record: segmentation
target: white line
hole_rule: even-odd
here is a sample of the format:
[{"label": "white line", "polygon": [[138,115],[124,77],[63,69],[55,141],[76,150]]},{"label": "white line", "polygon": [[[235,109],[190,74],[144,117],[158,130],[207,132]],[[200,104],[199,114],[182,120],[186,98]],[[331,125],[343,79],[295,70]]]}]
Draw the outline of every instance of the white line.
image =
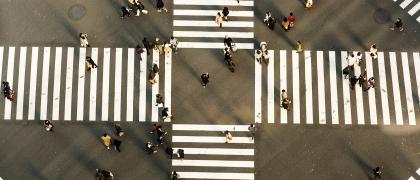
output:
[{"label": "white line", "polygon": [[175,154],[178,150],[179,149],[183,149],[185,154],[205,155],[233,155],[250,156],[254,156],[254,149],[242,149],[224,148],[186,148],[176,147],[172,149]]},{"label": "white line", "polygon": [[[152,101],[151,106],[152,112],[151,119],[152,117],[152,122],[158,122],[159,116],[159,111],[158,106],[155,106],[156,100],[156,94],[159,94],[159,85],[160,81],[159,77],[159,73],[157,73],[155,77],[155,79],[158,81],[152,85],[152,91],[151,95]],[[153,61],[152,65],[153,67],[155,63],[159,68],[159,51],[155,49],[153,49]]]},{"label": "white line", "polygon": [[380,86],[379,86],[381,94],[381,100],[383,117],[383,121],[384,125],[390,125],[390,116],[389,111],[388,100],[387,85],[385,68],[384,61],[384,56],[383,52],[379,52],[378,55],[378,64],[379,70]]},{"label": "white line", "polygon": [[[169,111],[168,114],[171,115],[171,87],[172,83],[171,79],[172,71],[172,51],[168,52],[170,53],[165,54],[165,75],[164,90],[164,94],[165,100],[164,98],[165,107],[167,107]],[[170,122],[171,120],[171,118],[167,118],[166,117],[165,122]]]},{"label": "white line", "polygon": [[[377,119],[376,102],[375,93],[376,87],[374,88],[370,88],[372,89],[368,90],[369,106],[370,121],[372,125],[377,125]],[[372,59],[369,52],[366,52],[365,54],[366,60],[367,77],[368,79],[372,77],[374,77],[372,61]],[[376,81],[376,78],[375,79]]]},{"label": "white line", "polygon": [[49,79],[48,81],[49,75],[50,54],[51,48],[49,47],[44,47],[43,61],[42,78],[41,92],[40,111],[40,120],[47,120],[47,114],[48,96],[48,85]]},{"label": "white line", "polygon": [[324,71],[324,66],[323,62],[324,60],[323,55],[323,51],[317,51],[317,75],[318,93],[318,97],[319,117],[319,124],[326,124],[326,118],[325,99],[325,94]]},{"label": "white line", "polygon": [[[13,90],[13,78],[14,70],[15,52],[15,47],[9,47],[9,50],[8,63],[6,77],[7,75],[7,80],[9,83],[10,88]],[[11,120],[12,102],[6,99],[5,102],[4,120]]]},{"label": "white line", "polygon": [[233,167],[250,168],[254,168],[254,162],[252,161],[240,161],[220,160],[185,160],[173,159],[172,162],[172,166],[196,166],[215,167]]},{"label": "white line", "polygon": [[[91,121],[95,121],[96,119],[96,113],[97,89],[97,68],[92,68],[90,71],[90,91],[89,110],[89,120]],[[96,65],[98,62],[98,48],[92,48],[91,55],[92,60],[95,61]]]},{"label": "white line", "polygon": [[126,109],[127,107],[126,116],[126,121],[130,122],[133,121],[133,109],[134,91],[134,48],[129,48],[128,50],[128,54],[127,73],[127,104]]},{"label": "white line", "polygon": [[72,100],[72,89],[73,73],[73,69],[74,53],[74,49],[73,47],[69,47],[67,50],[67,57],[66,76],[65,96],[64,116],[64,120],[71,120],[71,116],[72,110],[71,112]]},{"label": "white line", "polygon": [[293,107],[293,123],[296,124],[300,124],[300,95],[299,90],[300,92],[299,85],[299,55],[294,49],[292,52],[292,60],[293,84],[293,97],[292,101]]},{"label": "white line", "polygon": [[[199,48],[216,49],[224,49],[224,43],[205,42],[179,42],[178,47],[179,48]],[[254,44],[252,43],[235,43],[239,50],[240,49],[254,49]]]},{"label": "white line", "polygon": [[54,77],[53,93],[52,116],[52,120],[59,120],[59,112],[60,96],[60,92],[61,74],[61,70],[62,52],[62,48],[60,47],[56,47],[55,58]]},{"label": "white line", "polygon": [[253,180],[254,178],[254,173],[230,173],[212,172],[177,172],[180,176],[181,178],[186,179],[222,179],[241,180]]},{"label": "white line", "polygon": [[[217,12],[221,12],[221,10],[200,10],[182,9],[174,9],[173,12],[174,15],[177,16],[216,16]],[[254,17],[254,12],[252,11],[229,11],[229,17]]]},{"label": "white line", "polygon": [[401,54],[403,70],[404,79],[405,91],[407,106],[408,115],[409,121],[409,125],[416,125],[415,111],[414,109],[413,98],[411,82],[410,77],[410,73],[408,61],[408,56],[406,52],[402,52]]},{"label": "white line", "polygon": [[[36,88],[37,76],[38,56],[38,52],[39,48],[37,47],[32,47],[31,67],[30,82],[29,96],[28,111],[28,120],[33,120],[35,119],[35,115],[36,97]],[[0,59],[2,59],[3,50],[1,47],[0,52]],[[1,69],[1,65],[0,64],[0,69]]]},{"label": "white line", "polygon": [[4,51],[4,47],[2,46],[0,46],[0,79],[2,75],[2,69],[4,61],[3,62]]},{"label": "white line", "polygon": [[178,37],[200,37],[219,38],[223,38],[227,35],[232,38],[254,38],[254,33],[252,32],[223,32],[205,31],[173,31],[173,36]]},{"label": "white line", "polygon": [[274,112],[275,108],[274,90],[274,65],[275,61],[274,56],[274,50],[269,50],[269,62],[267,66],[267,90],[267,106],[268,110],[267,113],[268,123],[274,123],[275,121],[275,117]]},{"label": "white line", "polygon": [[[280,74],[280,91],[284,89],[285,90],[287,91],[287,69],[286,71],[287,63],[287,51],[285,50],[280,50]],[[281,111],[281,124],[287,124],[287,115],[288,111],[286,109],[282,108],[281,107],[280,113]],[[281,102],[283,100],[280,100],[280,104]]]},{"label": "white line", "polygon": [[[214,22],[216,21],[212,21],[192,20],[174,20],[173,22],[173,26],[176,27],[219,27],[219,25]],[[225,27],[229,27],[248,28],[253,28],[254,26],[254,22],[252,21],[227,21],[229,22],[223,21],[221,30],[222,29]]]},{"label": "white line", "polygon": [[403,9],[407,7],[413,0],[404,0],[400,5],[400,7],[404,8]]},{"label": "white line", "polygon": [[313,124],[313,109],[312,90],[312,80],[311,61],[311,52],[309,51],[304,51],[304,55],[305,71],[305,86],[306,106],[306,124]]},{"label": "white line", "polygon": [[19,71],[18,82],[17,97],[16,116],[16,120],[22,120],[23,118],[23,112],[24,94],[24,90],[26,65],[26,59],[27,47],[21,47],[20,50],[20,54]]},{"label": "white line", "polygon": [[420,15],[416,20],[419,22],[420,22]]},{"label": "white line", "polygon": [[221,125],[201,124],[173,124],[172,126],[172,130],[175,131],[221,131],[226,131],[226,130],[234,132],[234,131],[239,132],[237,131],[247,132],[248,130],[249,125]]},{"label": "white line", "polygon": [[141,59],[140,66],[140,78],[139,83],[140,85],[139,90],[139,120],[140,122],[144,122],[146,118],[146,101],[147,77],[147,55],[146,51],[141,54],[142,61]]},{"label": "white line", "polygon": [[415,180],[415,177],[414,179],[411,175],[408,180]]},{"label": "white line", "polygon": [[79,64],[78,85],[77,104],[77,118],[76,116],[77,121],[83,121],[83,117],[84,111],[83,112],[84,104],[84,93],[85,75],[85,68],[86,48],[80,48],[79,57]]},{"label": "white line", "polygon": [[[226,141],[226,140],[224,136],[172,136],[172,142],[180,142],[199,143],[225,143]],[[233,137],[231,141],[229,143],[237,144],[238,143],[245,143],[252,144],[255,142],[248,137]]]},{"label": "white line", "polygon": [[[343,94],[344,112],[345,124],[352,124],[351,107],[350,95],[349,88],[349,79],[345,79],[343,73],[342,77],[343,87]],[[343,70],[346,66],[347,68],[348,63],[346,59],[347,55],[347,52],[343,51],[341,51],[341,60],[342,68]]]},{"label": "white line", "polygon": [[334,51],[329,51],[329,71],[330,77],[331,93],[331,108],[332,124],[339,124],[338,108],[338,104],[337,85],[337,75],[336,60],[336,56]]},{"label": "white line", "polygon": [[262,103],[262,94],[261,89],[262,79],[261,64],[256,61],[256,55],[255,57],[256,50],[254,53],[255,60],[254,58],[255,68],[255,108],[255,123],[261,123],[262,121],[262,115],[261,111]]},{"label": "white line", "polygon": [[419,105],[420,103],[420,55],[417,51],[416,53],[413,53],[414,66],[415,70],[416,79],[417,89],[418,93],[417,94],[418,99],[416,100]]},{"label": "white line", "polygon": [[[356,103],[357,117],[357,121],[359,125],[364,125],[365,123],[363,107],[363,94],[362,87],[358,86],[360,85],[358,84],[355,85]],[[355,65],[354,67],[356,76],[357,75],[361,75],[362,71],[360,67],[361,66]]]},{"label": "white line", "polygon": [[114,121],[120,121],[121,119],[121,91],[122,71],[122,48],[116,48],[115,63],[115,76],[114,95]]},{"label": "white line", "polygon": [[236,0],[214,0],[210,1],[206,0],[174,0],[174,5],[202,5],[221,6],[254,6],[254,2],[252,1],[245,1],[241,0],[238,4]]},{"label": "white line", "polygon": [[390,57],[390,65],[391,71],[392,77],[391,75],[393,92],[395,111],[396,121],[397,126],[398,125],[403,125],[403,117],[401,104],[401,100],[400,95],[398,74],[396,58],[396,54],[395,52],[391,52],[389,53]]},{"label": "white line", "polygon": [[102,107],[101,120],[104,121],[108,121],[109,117],[109,84],[110,60],[110,48],[104,48],[104,53],[103,70],[102,89]]},{"label": "white line", "polygon": [[416,171],[417,174],[420,175],[420,169],[419,167]]},{"label": "white line", "polygon": [[413,8],[408,11],[408,13],[412,16],[417,12],[420,10],[420,2],[418,2]]}]

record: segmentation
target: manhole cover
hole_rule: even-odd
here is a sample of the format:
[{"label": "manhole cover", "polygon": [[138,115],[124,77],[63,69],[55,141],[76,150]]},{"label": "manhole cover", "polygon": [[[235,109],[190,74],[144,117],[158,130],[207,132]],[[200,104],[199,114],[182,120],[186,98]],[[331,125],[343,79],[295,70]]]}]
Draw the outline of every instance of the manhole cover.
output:
[{"label": "manhole cover", "polygon": [[83,6],[79,4],[77,4],[72,6],[71,6],[69,10],[68,15],[71,19],[75,20],[79,20],[83,17],[85,16],[86,12],[86,8]]},{"label": "manhole cover", "polygon": [[384,24],[390,21],[391,20],[391,16],[390,12],[384,9],[383,9],[380,8],[376,10],[373,15],[374,21],[379,24]]}]

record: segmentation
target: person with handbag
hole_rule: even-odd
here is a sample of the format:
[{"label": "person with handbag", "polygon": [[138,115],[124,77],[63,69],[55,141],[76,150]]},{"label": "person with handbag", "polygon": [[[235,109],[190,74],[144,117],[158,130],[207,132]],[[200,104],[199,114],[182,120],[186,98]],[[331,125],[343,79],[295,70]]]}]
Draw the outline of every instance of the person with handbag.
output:
[{"label": "person with handbag", "polygon": [[221,27],[219,28],[222,28],[222,24],[223,20],[221,16],[220,12],[218,12],[215,18],[215,23]]}]

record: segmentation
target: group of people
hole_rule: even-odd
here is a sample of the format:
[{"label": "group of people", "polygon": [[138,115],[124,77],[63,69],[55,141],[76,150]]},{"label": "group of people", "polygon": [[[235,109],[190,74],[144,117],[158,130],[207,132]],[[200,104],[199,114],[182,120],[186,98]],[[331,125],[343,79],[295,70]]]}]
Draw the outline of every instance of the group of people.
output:
[{"label": "group of people", "polygon": [[270,59],[268,52],[268,46],[267,42],[261,42],[260,45],[260,49],[257,49],[256,52],[256,56],[255,54],[256,60],[257,62],[261,64],[263,60],[264,62],[264,63],[268,65],[269,61],[269,57]]},{"label": "group of people", "polygon": [[[256,133],[257,129],[255,125],[254,124],[250,124],[250,126],[248,126],[248,131],[250,134],[250,135],[252,142],[255,138]],[[227,130],[223,132],[225,136],[225,143],[230,143],[233,139],[233,137],[230,131],[228,130]]]},{"label": "group of people", "polygon": [[131,16],[131,14],[134,10],[135,14],[135,16],[140,16],[140,14],[148,14],[148,12],[145,8],[144,4],[139,0],[128,0],[129,4],[127,6],[123,6],[121,7],[122,15],[121,14],[120,18],[123,19],[127,16]]},{"label": "group of people", "polygon": [[[357,76],[355,71],[354,68],[355,65],[360,66],[362,62],[362,58],[363,56],[361,52],[349,52],[349,54],[346,60],[348,61],[348,66],[346,66],[343,70],[344,78],[348,78],[349,80],[350,86],[352,90],[358,82],[360,87],[362,87],[363,91],[367,91],[371,88],[375,88],[375,82],[374,77],[367,78],[367,73],[365,68],[364,72]],[[377,57],[377,52],[376,45],[372,45],[370,51],[370,55],[372,59],[376,59]]]},{"label": "group of people", "polygon": [[[115,138],[114,137],[113,142],[111,136],[106,133],[104,133],[101,137],[101,139],[103,143],[107,149],[110,149],[111,144],[113,144],[116,151],[121,152],[120,148],[122,141]],[[119,124],[115,124],[114,126],[116,131],[116,133],[115,133],[117,137],[122,137],[125,133],[122,128]]]},{"label": "group of people", "polygon": [[217,13],[215,18],[215,22],[221,29],[222,27],[223,21],[226,21],[227,23],[228,19],[229,11],[228,7],[224,7],[222,11],[222,13],[218,12]]},{"label": "group of people", "polygon": [[226,35],[224,39],[224,50],[223,48],[224,55],[224,59],[226,63],[227,64],[230,71],[233,72],[235,71],[235,66],[236,66],[234,62],[233,61],[232,57],[233,53],[237,51],[237,47],[235,43],[233,43],[233,39],[227,35]]}]

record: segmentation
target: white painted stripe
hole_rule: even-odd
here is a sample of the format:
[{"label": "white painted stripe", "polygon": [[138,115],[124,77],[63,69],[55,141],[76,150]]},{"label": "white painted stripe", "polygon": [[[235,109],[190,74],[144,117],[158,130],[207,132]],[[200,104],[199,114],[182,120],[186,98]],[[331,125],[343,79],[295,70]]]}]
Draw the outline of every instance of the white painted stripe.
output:
[{"label": "white painted stripe", "polygon": [[85,62],[86,54],[86,48],[80,48],[79,57],[79,64],[78,85],[77,104],[77,115],[76,117],[77,121],[83,121],[84,109],[84,95],[85,73],[86,69],[85,66],[86,60]]},{"label": "white painted stripe", "polygon": [[318,94],[318,98],[319,118],[319,124],[326,124],[326,117],[325,98],[325,93],[324,70],[324,66],[323,62],[324,60],[323,55],[323,51],[317,51],[317,74]]},{"label": "white painted stripe", "polygon": [[[356,105],[357,115],[357,121],[359,125],[363,125],[365,124],[364,113],[363,108],[364,110],[363,103],[363,94],[362,87],[360,87],[358,83],[355,86]],[[362,75],[360,74],[364,72],[362,72],[360,66],[356,65],[354,67],[356,75]]]},{"label": "white painted stripe", "polygon": [[73,69],[74,53],[74,49],[73,47],[69,47],[67,50],[67,57],[66,76],[65,96],[64,115],[64,120],[71,120],[71,116],[72,110],[71,112],[72,106],[72,89],[73,73]]},{"label": "white painted stripe", "polygon": [[211,172],[176,172],[179,174],[182,179],[222,179],[241,180],[250,180],[254,179],[254,173],[231,173]]},{"label": "white painted stripe", "polygon": [[398,125],[403,125],[403,117],[401,104],[400,93],[399,81],[398,76],[398,72],[396,58],[396,54],[395,52],[391,52],[389,53],[390,57],[390,65],[391,71],[392,77],[391,75],[393,92],[395,111],[396,121],[397,126]]},{"label": "white painted stripe", "polygon": [[269,50],[269,62],[267,66],[267,106],[268,110],[267,113],[268,123],[274,123],[275,121],[275,117],[274,112],[275,108],[274,89],[274,65],[275,61],[274,56],[274,50]]},{"label": "white painted stripe", "polygon": [[[37,47],[32,47],[31,67],[30,82],[29,96],[28,111],[28,120],[33,120],[35,119],[35,115],[36,97],[36,88],[37,76],[38,56],[38,52],[39,48]],[[0,53],[0,59],[2,62],[3,53],[3,49],[1,46]],[[0,63],[0,70],[1,68],[1,64],[3,63]],[[1,69],[0,71],[1,73]]]},{"label": "white painted stripe", "polygon": [[[96,110],[97,92],[97,68],[92,68],[90,71],[90,91],[89,110],[89,120],[91,121],[95,121],[96,119]],[[97,65],[98,61],[98,48],[92,48],[91,57],[93,61],[97,61],[95,62]]]},{"label": "white painted stripe", "polygon": [[173,124],[172,126],[172,130],[175,131],[226,131],[226,130],[234,132],[234,131],[239,132],[237,131],[247,132],[248,130],[249,125],[221,125],[203,124]]},{"label": "white painted stripe", "polygon": [[[372,89],[368,90],[369,105],[370,123],[373,125],[377,125],[377,117],[376,104],[375,91],[376,87],[374,88],[370,88]],[[373,61],[371,56],[369,52],[366,52],[365,55],[366,62],[367,76],[368,79],[372,77],[374,77],[372,61]],[[376,78],[375,79],[376,81]]]},{"label": "white painted stripe", "polygon": [[420,169],[419,167],[416,171],[417,174],[420,175]]},{"label": "white painted stripe", "polygon": [[[171,82],[172,68],[172,51],[168,52],[170,53],[165,54],[165,75],[164,94],[165,100],[164,98],[165,106],[166,107],[167,107],[169,112],[168,113],[171,117],[171,86],[172,80]],[[170,118],[166,118],[165,121],[166,122],[170,122],[171,120]]]},{"label": "white painted stripe", "polygon": [[[225,143],[226,141],[225,137],[223,136],[172,136],[172,142],[180,142],[199,143]],[[231,141],[229,143],[237,144],[238,143],[245,143],[252,144],[255,142],[249,137],[233,137]]]},{"label": "white painted stripe", "polygon": [[40,109],[40,120],[47,120],[47,114],[48,96],[48,88],[49,76],[50,56],[50,52],[51,48],[49,47],[44,47],[43,63],[42,76],[41,94]]},{"label": "white painted stripe", "polygon": [[224,148],[188,148],[177,147],[173,148],[173,153],[176,154],[179,148],[184,150],[184,154],[206,155],[235,155],[250,156],[254,156],[254,149],[244,149]]},{"label": "white painted stripe", "polygon": [[383,121],[384,125],[390,125],[390,116],[389,111],[388,98],[387,85],[385,68],[384,61],[384,56],[383,52],[379,52],[378,55],[378,62],[379,72],[380,86],[379,86],[381,94],[381,100],[383,117]]},{"label": "white painted stripe", "polygon": [[114,121],[120,121],[121,119],[121,91],[122,71],[122,48],[116,48],[115,63],[115,76],[114,95]]},{"label": "white painted stripe", "polygon": [[408,180],[415,180],[415,177],[414,179],[411,175]]},{"label": "white painted stripe", "polygon": [[55,59],[54,76],[53,95],[52,120],[59,120],[59,112],[60,96],[60,92],[61,74],[61,70],[62,52],[62,48],[60,47],[56,47]]},{"label": "white painted stripe", "polygon": [[403,9],[407,7],[413,0],[404,0],[400,5],[400,7],[404,8]]},{"label": "white painted stripe", "polygon": [[215,167],[234,167],[249,168],[253,168],[254,166],[254,162],[252,161],[240,161],[220,160],[187,160],[173,159],[172,162],[172,166],[196,166]]},{"label": "white painted stripe", "polygon": [[[6,76],[8,77],[6,78],[9,83],[10,88],[13,90],[13,78],[14,70],[15,52],[15,47],[9,47],[8,63]],[[5,100],[5,104],[4,119],[6,120],[11,120],[12,102],[6,99]]]},{"label": "white painted stripe", "polygon": [[420,0],[413,8],[408,11],[408,13],[412,16],[417,12],[420,10]]},{"label": "white painted stripe", "polygon": [[[152,102],[151,104],[152,114],[151,116],[152,122],[158,122],[159,118],[159,111],[158,106],[155,106],[156,100],[156,94],[159,94],[159,85],[160,81],[159,77],[159,73],[157,73],[155,77],[155,79],[158,81],[152,85],[152,95],[151,93]],[[152,67],[153,67],[156,63],[159,68],[159,50],[153,49],[153,60]]]},{"label": "white painted stripe", "polygon": [[[179,48],[198,48],[215,49],[224,49],[224,43],[205,42],[179,42],[178,47]],[[254,49],[254,44],[252,43],[235,43],[238,49]]]},{"label": "white painted stripe", "polygon": [[408,61],[408,56],[406,52],[402,52],[401,54],[403,70],[404,83],[405,87],[405,91],[407,106],[408,115],[409,121],[409,125],[416,125],[415,111],[414,109],[413,98],[411,82],[410,77],[410,73]]},{"label": "white painted stripe", "polygon": [[[287,51],[285,50],[280,50],[280,74],[280,91],[284,89],[287,93],[287,69],[286,71],[287,63]],[[281,107],[280,113],[281,111],[281,124],[287,124],[287,115],[288,111],[286,109],[282,108]],[[280,102],[281,104],[281,99]],[[280,93],[281,95],[281,92]]]},{"label": "white painted stripe", "polygon": [[142,59],[140,62],[140,76],[139,99],[139,120],[140,122],[144,122],[146,119],[146,101],[147,77],[147,53],[145,52],[141,54]]},{"label": "white painted stripe", "polygon": [[[349,88],[349,79],[345,79],[344,76],[344,74],[342,74],[343,90],[343,94],[344,112],[345,124],[352,124],[351,107],[350,95]],[[347,55],[347,52],[343,51],[341,51],[341,60],[342,68],[343,70],[346,66],[347,68],[348,63],[346,59]],[[355,66],[357,66],[356,64]]]},{"label": "white painted stripe", "polygon": [[252,1],[245,1],[241,0],[238,4],[238,2],[234,0],[214,0],[210,1],[206,0],[174,0],[174,5],[201,5],[220,6],[254,6],[254,2]]},{"label": "white painted stripe", "polygon": [[261,113],[262,107],[262,91],[261,93],[262,86],[261,88],[262,82],[262,71],[261,64],[256,61],[256,57],[255,55],[256,51],[254,52],[255,62],[255,115],[255,123],[261,123],[262,121],[262,111]]},{"label": "white painted stripe", "polygon": [[334,51],[329,51],[329,68],[331,92],[330,91],[331,99],[331,108],[332,124],[339,124],[338,108],[338,104],[337,85],[337,75],[336,60],[336,56]]},{"label": "white painted stripe", "polygon": [[20,56],[19,69],[18,82],[17,97],[16,116],[16,120],[22,120],[23,118],[23,112],[24,94],[25,90],[24,92],[25,86],[24,88],[25,81],[26,63],[26,59],[27,47],[21,47],[20,50]]},{"label": "white painted stripe", "polygon": [[129,48],[128,50],[128,54],[127,73],[127,103],[126,110],[127,108],[126,115],[126,121],[130,122],[133,121],[133,109],[134,91],[134,48]]},{"label": "white painted stripe", "polygon": [[[221,10],[201,10],[183,9],[175,9],[174,8],[173,13],[175,16],[216,16],[217,12],[221,12]],[[229,17],[254,17],[254,12],[252,11],[231,11],[230,9],[229,13]]]},{"label": "white painted stripe", "polygon": [[293,97],[292,101],[293,107],[293,123],[296,124],[300,124],[300,102],[299,75],[299,55],[294,49],[292,52],[292,60],[293,84]]},{"label": "white painted stripe", "polygon": [[[219,27],[219,25],[213,21],[192,20],[174,20],[173,22],[173,26],[176,27]],[[229,22],[223,21],[222,26],[223,27],[229,27],[248,28],[253,28],[254,26],[254,22],[252,21],[227,21]]]},{"label": "white painted stripe", "polygon": [[395,2],[398,0],[393,0]]},{"label": "white painted stripe", "polygon": [[309,124],[313,124],[313,111],[312,88],[312,80],[311,61],[311,52],[309,51],[304,51],[304,55],[305,71],[305,86],[306,106],[306,123]]},{"label": "white painted stripe", "polygon": [[101,120],[104,121],[108,121],[109,117],[109,83],[110,61],[110,48],[104,48],[104,59],[102,68],[103,70],[102,89],[102,109]]},{"label": "white painted stripe", "polygon": [[417,94],[418,99],[416,99],[417,103],[420,104],[420,55],[417,51],[416,53],[413,53],[413,55],[414,65],[416,78],[417,90],[418,93]]},{"label": "white painted stripe", "polygon": [[178,37],[200,37],[219,38],[223,38],[227,35],[232,38],[254,38],[254,33],[252,32],[224,32],[206,31],[173,31],[173,36]]},{"label": "white painted stripe", "polygon": [[416,20],[419,22],[420,22],[420,15]]}]

